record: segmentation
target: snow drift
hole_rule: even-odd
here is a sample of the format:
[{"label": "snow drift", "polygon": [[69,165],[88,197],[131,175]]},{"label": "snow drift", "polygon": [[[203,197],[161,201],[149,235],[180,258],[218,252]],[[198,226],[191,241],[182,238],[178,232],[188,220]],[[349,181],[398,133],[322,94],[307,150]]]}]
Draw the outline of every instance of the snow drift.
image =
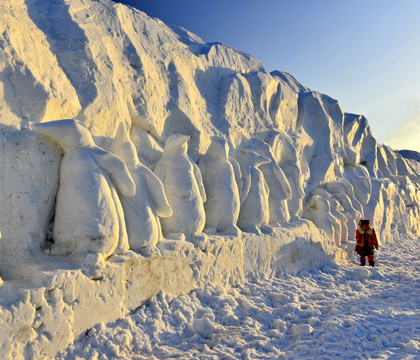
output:
[{"label": "snow drift", "polygon": [[[207,284],[229,286],[252,276],[262,276],[283,271],[297,271],[343,257],[352,250],[354,231],[360,217],[370,218],[382,242],[395,241],[400,236],[420,236],[420,164],[377,142],[364,116],[345,113],[336,100],[302,86],[291,75],[277,71],[268,74],[261,63],[250,55],[219,43],[206,43],[185,29],[169,26],[137,10],[110,1],[76,0],[5,0],[0,3],[0,127],[1,131],[0,204],[0,275],[5,281],[1,286],[4,329],[0,352],[6,356],[51,356],[97,322],[110,321],[132,310],[144,300],[162,290],[176,295]],[[88,207],[113,203],[112,218],[118,219],[118,230],[107,223],[112,233],[111,245],[100,261],[87,256],[53,256],[57,241],[57,215],[67,232],[75,230],[65,219],[67,210],[75,214],[77,206],[92,195],[76,181],[73,190],[63,190],[63,167],[68,159],[67,149],[54,139],[35,131],[41,124],[76,118],[89,133],[89,143],[81,143],[76,153],[91,157],[109,194],[99,191],[97,202],[89,201]],[[140,185],[145,194],[163,190],[177,196],[182,190],[198,202],[190,214],[176,201],[169,202],[181,222],[163,226],[165,240],[158,232],[152,236],[160,242],[141,254],[116,244],[126,238],[125,222],[128,218],[134,226],[133,214],[125,213],[130,191],[117,193],[122,178],[97,163],[115,156],[109,151],[120,123],[124,124],[138,153],[129,171],[121,160],[114,160],[111,169],[123,169],[127,183]],[[222,201],[214,201],[204,194],[205,185],[213,197],[223,199],[227,193],[210,190],[209,178],[202,179],[198,164],[215,138],[225,144],[224,160],[206,164],[205,176],[226,172],[234,221],[218,228],[213,220],[205,226],[205,209],[214,216],[226,212]],[[130,173],[157,171],[157,177],[166,175],[165,152],[174,137],[188,139],[188,154],[170,154],[187,169],[165,189],[165,179],[155,179],[149,188],[138,175],[133,183]],[[151,216],[156,222],[158,216],[149,198]],[[258,204],[260,216],[254,216],[251,204]],[[132,249],[142,248],[146,240],[142,239]],[[186,221],[197,221],[193,227],[186,226]],[[85,218],[87,206],[77,216]],[[160,233],[160,223],[150,227]],[[66,192],[67,202],[58,195]],[[59,332],[60,321],[66,323]]]}]

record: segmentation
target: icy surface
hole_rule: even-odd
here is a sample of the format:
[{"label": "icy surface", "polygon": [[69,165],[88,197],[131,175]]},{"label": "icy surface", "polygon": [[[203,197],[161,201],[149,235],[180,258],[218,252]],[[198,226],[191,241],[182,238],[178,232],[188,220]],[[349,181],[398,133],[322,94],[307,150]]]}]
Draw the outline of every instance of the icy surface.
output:
[{"label": "icy surface", "polygon": [[259,235],[244,233],[239,237],[209,235],[204,247],[196,246],[188,240],[171,241],[172,248],[166,240],[159,244],[162,255],[154,253],[146,257],[132,251],[122,255],[114,254],[99,268],[80,263],[79,257],[40,255],[27,258],[25,262],[14,262],[2,268],[3,283],[0,287],[0,302],[2,314],[0,324],[4,330],[0,334],[1,352],[2,358],[24,359],[28,354],[35,359],[51,358],[60,350],[64,349],[98,322],[110,322],[127,315],[152,297],[163,291],[172,296],[186,294],[195,289],[210,286],[228,289],[244,283],[245,279],[284,273],[294,273],[305,270],[319,268],[335,259],[343,258],[311,222],[300,220],[281,228],[274,228],[272,233]]},{"label": "icy surface", "polygon": [[301,272],[295,275],[284,274],[280,277],[250,281],[229,291],[219,287],[200,289],[176,298],[163,293],[151,299],[129,316],[109,324],[99,324],[90,329],[85,335],[57,358],[104,359],[122,358],[137,359],[173,359],[177,358],[200,359],[368,359],[415,359],[420,349],[419,325],[420,321],[419,257],[420,239],[403,241],[383,246],[377,258],[377,268],[361,267],[353,263],[341,267],[326,265],[319,270]]}]

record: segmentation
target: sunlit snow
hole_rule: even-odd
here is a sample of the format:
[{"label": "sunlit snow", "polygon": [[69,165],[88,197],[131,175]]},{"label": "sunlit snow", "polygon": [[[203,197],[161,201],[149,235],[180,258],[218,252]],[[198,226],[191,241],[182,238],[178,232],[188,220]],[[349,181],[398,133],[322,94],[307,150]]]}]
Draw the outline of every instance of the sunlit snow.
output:
[{"label": "sunlit snow", "polygon": [[162,292],[125,318],[109,324],[99,324],[92,328],[64,353],[56,358],[104,359],[128,358],[136,359],[344,359],[416,359],[420,348],[420,299],[419,294],[420,240],[407,240],[382,246],[376,268],[359,267],[355,262],[345,266],[327,265],[318,270],[304,271],[294,275],[287,274],[266,279],[255,279],[229,291],[225,289],[211,287],[175,298]]}]

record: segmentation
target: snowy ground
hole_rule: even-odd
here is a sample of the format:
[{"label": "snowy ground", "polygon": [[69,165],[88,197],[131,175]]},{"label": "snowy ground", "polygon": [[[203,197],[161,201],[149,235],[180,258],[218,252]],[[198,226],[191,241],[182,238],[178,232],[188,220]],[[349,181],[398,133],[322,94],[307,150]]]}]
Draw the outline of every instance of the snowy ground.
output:
[{"label": "snowy ground", "polygon": [[200,289],[189,294],[175,298],[161,294],[124,319],[106,325],[100,324],[91,330],[63,354],[58,355],[59,359],[279,359],[418,359],[420,355],[420,308],[419,261],[420,239],[382,246],[377,254],[377,267],[373,268],[357,266],[355,262],[346,266],[329,265],[319,270],[248,282],[242,287],[229,290],[213,288]]}]

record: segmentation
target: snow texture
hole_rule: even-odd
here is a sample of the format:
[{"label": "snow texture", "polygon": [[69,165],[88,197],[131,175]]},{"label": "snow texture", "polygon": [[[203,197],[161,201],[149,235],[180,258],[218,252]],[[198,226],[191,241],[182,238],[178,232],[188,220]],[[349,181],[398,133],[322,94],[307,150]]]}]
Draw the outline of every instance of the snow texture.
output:
[{"label": "snow texture", "polygon": [[[305,178],[303,174],[305,173],[309,174],[307,165],[301,161],[302,156],[299,150],[300,147],[294,146],[292,138],[283,132],[277,131],[270,131],[262,135],[262,139],[271,146],[273,154],[277,163],[286,176],[292,191],[291,198],[286,201],[291,218],[295,218],[302,215],[303,207],[303,199],[305,195],[304,188]],[[304,140],[305,148],[310,148],[313,142],[297,133],[297,138],[300,137]]]},{"label": "snow texture", "polygon": [[0,242],[0,252],[3,261],[10,259],[12,262],[27,256],[32,256],[39,252],[45,241],[48,225],[54,214],[54,208],[55,198],[58,187],[61,156],[61,149],[43,137],[27,131],[16,131],[10,129],[0,132],[1,145],[0,156],[1,161],[0,172],[0,231],[2,235]]},{"label": "snow texture", "polygon": [[[157,357],[173,356],[178,351],[191,351],[190,357],[224,354],[233,357],[293,358],[292,348],[301,357],[415,357],[419,339],[392,318],[382,323],[387,313],[411,326],[417,279],[408,266],[416,262],[417,246],[420,235],[420,163],[376,141],[365,116],[345,113],[336,99],[304,87],[289,74],[277,71],[268,74],[258,59],[220,43],[206,43],[187,30],[166,24],[137,10],[108,0],[4,0],[0,1],[0,252],[1,358],[51,358],[88,331],[92,336],[106,327],[92,328],[95,324],[112,322],[147,304],[156,302],[147,324],[162,329],[173,320],[161,324],[158,313],[170,306],[167,299],[183,294],[173,315],[189,324],[165,343],[159,342],[160,330],[146,331],[109,344],[103,355],[92,350],[91,357],[115,357],[110,348],[128,357],[132,348]],[[379,238],[382,269],[350,268],[356,224],[362,218],[370,218]],[[413,283],[399,288],[411,299],[390,307],[372,289],[389,288],[387,299],[399,299],[397,279]],[[222,307],[234,315],[223,315],[203,300],[206,295],[217,308],[219,292],[232,299]],[[274,291],[279,299],[267,315],[248,309],[261,308]],[[389,250],[395,245],[404,258],[403,268],[393,266],[403,258]],[[334,335],[345,328],[351,334],[338,341]],[[365,307],[360,318],[352,317],[361,302]],[[358,323],[367,319],[376,337]],[[369,303],[360,293],[368,291],[377,302]],[[138,338],[129,351],[119,346]],[[347,295],[349,307],[339,296]],[[236,308],[235,297],[244,299]]]},{"label": "snow texture", "polygon": [[205,251],[191,244],[172,250],[146,257],[131,251],[123,255],[112,255],[100,269],[92,272],[81,266],[77,259],[57,256],[40,255],[24,263],[11,264],[6,268],[2,268],[3,284],[0,288],[0,303],[3,315],[0,322],[4,331],[0,332],[1,353],[3,358],[51,358],[60,350],[64,349],[96,324],[112,322],[127,315],[154,296],[163,291],[173,297],[188,293],[195,289],[211,286],[229,289],[244,283],[245,279],[287,273],[292,273],[320,267],[339,255],[330,253],[331,248],[313,224],[304,220],[274,230],[273,234],[259,235],[242,233],[241,237],[209,236]]},{"label": "snow texture", "polygon": [[57,358],[102,359],[122,358],[137,359],[173,359],[177,358],[200,359],[410,359],[416,359],[420,348],[419,325],[419,253],[420,239],[388,244],[382,248],[378,268],[364,268],[349,264],[341,267],[327,265],[318,270],[249,281],[238,287],[228,290],[221,287],[207,287],[175,298],[164,292],[153,298],[127,317],[108,324],[97,324]]}]

